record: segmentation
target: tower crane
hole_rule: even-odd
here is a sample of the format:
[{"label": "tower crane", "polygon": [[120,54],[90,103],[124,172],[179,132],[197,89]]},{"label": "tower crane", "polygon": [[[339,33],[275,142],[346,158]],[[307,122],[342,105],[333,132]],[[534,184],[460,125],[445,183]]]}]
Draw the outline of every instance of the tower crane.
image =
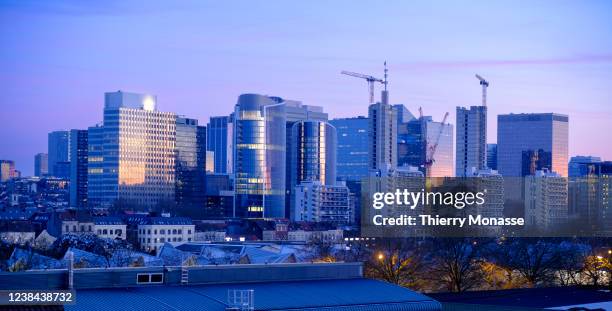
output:
[{"label": "tower crane", "polygon": [[490,83],[481,76],[477,74],[475,76],[480,82],[481,87],[482,85],[482,106],[486,106],[487,89]]},{"label": "tower crane", "polygon": [[429,155],[426,154],[425,167],[425,171],[426,177],[429,177],[431,167],[435,161],[435,158],[434,158],[439,142],[444,129],[444,126],[449,115],[449,112],[446,112],[442,120],[441,125],[436,137],[435,142],[433,145],[429,146]]},{"label": "tower crane", "polygon": [[368,75],[347,71],[342,71],[341,74],[342,74],[358,78],[364,79],[367,81],[369,88],[369,102],[370,104],[374,103],[374,83],[377,82],[385,85],[386,87],[387,82],[382,79],[374,77],[370,75]]}]

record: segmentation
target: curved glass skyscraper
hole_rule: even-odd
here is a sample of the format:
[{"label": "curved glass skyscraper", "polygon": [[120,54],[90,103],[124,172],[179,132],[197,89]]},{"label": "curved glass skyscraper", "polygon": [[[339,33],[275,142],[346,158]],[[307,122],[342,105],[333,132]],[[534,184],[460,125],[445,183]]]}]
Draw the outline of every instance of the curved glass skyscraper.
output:
[{"label": "curved glass skyscraper", "polygon": [[234,217],[255,218],[285,218],[285,173],[286,149],[285,126],[286,120],[285,107],[280,98],[266,96],[255,94],[244,94],[238,97],[238,102],[235,108],[234,139],[235,204],[234,209]]},{"label": "curved glass skyscraper", "polygon": [[291,165],[290,169],[291,175],[291,188],[304,181],[319,181],[323,184],[332,185],[336,183],[336,152],[337,136],[335,127],[326,122],[316,121],[301,121],[295,123],[292,127],[292,136],[295,140],[289,153],[291,157]]}]

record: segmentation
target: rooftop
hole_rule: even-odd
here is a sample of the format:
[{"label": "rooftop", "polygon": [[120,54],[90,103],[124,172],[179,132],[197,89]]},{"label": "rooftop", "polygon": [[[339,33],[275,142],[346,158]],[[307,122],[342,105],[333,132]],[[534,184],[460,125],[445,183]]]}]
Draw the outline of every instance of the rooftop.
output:
[{"label": "rooftop", "polygon": [[411,310],[440,310],[440,304],[426,296],[401,287],[370,279],[345,279],[341,280],[328,280],[281,282],[270,282],[189,286],[160,286],[123,289],[77,290],[77,305],[66,305],[65,310],[91,310],[102,309],[106,306],[121,306],[121,310],[192,310],[225,311],[228,307],[228,290],[254,290],[254,310]]}]

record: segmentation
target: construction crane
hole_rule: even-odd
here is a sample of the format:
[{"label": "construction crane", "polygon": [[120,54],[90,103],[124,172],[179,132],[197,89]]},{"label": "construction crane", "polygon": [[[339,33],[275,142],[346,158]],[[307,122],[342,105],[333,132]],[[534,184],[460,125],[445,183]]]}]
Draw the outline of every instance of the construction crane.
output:
[{"label": "construction crane", "polygon": [[486,106],[486,103],[487,89],[490,83],[481,76],[477,74],[475,76],[480,82],[481,87],[482,85],[482,106]]},{"label": "construction crane", "polygon": [[374,82],[378,82],[385,85],[386,87],[386,83],[384,80],[368,75],[352,72],[346,71],[342,71],[341,74],[359,78],[364,79],[367,81],[369,88],[369,102],[370,104],[374,103]]},{"label": "construction crane", "polygon": [[435,161],[434,157],[441,137],[444,130],[444,127],[447,119],[449,115],[449,112],[446,112],[442,120],[439,132],[438,132],[436,137],[435,142],[433,145],[429,146],[429,155],[426,154],[425,169],[426,178],[427,177],[429,177],[431,167]]}]

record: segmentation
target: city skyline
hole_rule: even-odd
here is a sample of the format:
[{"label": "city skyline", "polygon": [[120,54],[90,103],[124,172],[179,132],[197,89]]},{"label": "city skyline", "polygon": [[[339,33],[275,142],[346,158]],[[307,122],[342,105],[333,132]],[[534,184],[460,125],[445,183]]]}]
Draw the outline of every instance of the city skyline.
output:
[{"label": "city skyline", "polygon": [[[367,115],[367,90],[365,82],[339,75],[342,69],[382,76],[382,61],[389,61],[390,104],[404,104],[414,115],[419,106],[438,121],[447,110],[453,123],[456,106],[470,106],[479,104],[481,90],[473,74],[480,73],[490,81],[487,143],[495,143],[498,114],[551,112],[570,115],[569,156],[590,155],[612,159],[612,146],[595,143],[596,133],[612,132],[608,121],[612,115],[609,105],[612,58],[612,31],[611,4],[606,2],[543,2],[513,7],[488,2],[486,6],[475,4],[468,7],[453,2],[423,3],[390,3],[382,7],[357,2],[348,8],[344,3],[305,3],[243,2],[245,9],[235,13],[224,4],[206,2],[174,4],[153,3],[145,9],[128,2],[118,2],[109,8],[82,5],[67,0],[64,5],[51,7],[40,3],[6,2],[0,8],[0,37],[5,47],[0,53],[0,63],[5,69],[0,75],[5,91],[0,94],[2,110],[0,138],[3,142],[0,158],[15,161],[17,169],[30,176],[34,170],[34,155],[47,151],[47,133],[57,130],[85,129],[99,122],[102,114],[103,93],[120,90],[158,95],[160,111],[173,112],[195,118],[205,125],[210,116],[227,115],[232,112],[238,95],[249,92],[281,96],[302,101],[306,105],[323,106],[331,118]],[[365,28],[362,21],[373,16],[385,16]],[[262,19],[248,19],[244,12],[259,14]],[[419,16],[422,11],[433,13],[439,18]],[[115,36],[117,29],[122,29],[124,36]],[[542,11],[556,13],[541,16]]]}]

